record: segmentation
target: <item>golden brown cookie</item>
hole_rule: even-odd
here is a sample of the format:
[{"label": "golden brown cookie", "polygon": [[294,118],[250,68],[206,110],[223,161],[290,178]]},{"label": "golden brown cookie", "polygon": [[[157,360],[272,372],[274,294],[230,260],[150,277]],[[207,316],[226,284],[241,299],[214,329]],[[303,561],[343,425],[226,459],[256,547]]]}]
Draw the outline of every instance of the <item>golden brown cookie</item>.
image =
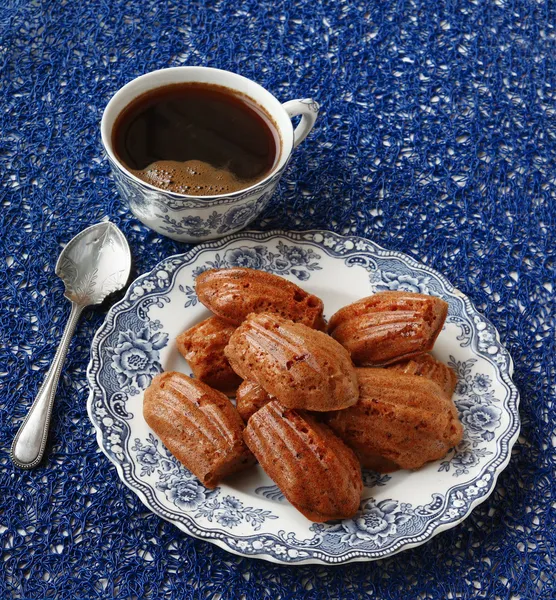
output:
[{"label": "golden brown cookie", "polygon": [[143,404],[143,414],[147,423],[160,438],[169,451],[208,488],[214,488],[222,478],[246,468],[255,463],[254,458],[243,441],[242,435],[244,423],[229,399],[220,392],[199,381],[177,372],[167,372],[156,376],[145,392]]},{"label": "golden brown cookie", "polygon": [[238,326],[250,313],[270,312],[317,329],[324,329],[323,304],[319,298],[308,293],[293,283],[281,277],[262,271],[240,267],[205,271],[197,277],[195,286],[199,301],[215,314]]},{"label": "golden brown cookie", "polygon": [[330,335],[348,349],[356,366],[381,366],[413,357],[431,350],[447,316],[448,304],[439,298],[427,295],[400,291],[389,291],[375,294],[342,308],[331,317],[328,329]]},{"label": "golden brown cookie", "polygon": [[260,385],[251,381],[243,381],[237,390],[236,399],[236,407],[240,415],[246,424],[252,415],[266,404],[272,400],[272,399]]},{"label": "golden brown cookie", "polygon": [[429,379],[438,385],[448,398],[452,398],[457,382],[457,377],[455,372],[449,366],[434,358],[431,354],[425,353],[408,360],[390,365],[388,368],[398,370],[408,374],[418,375]]},{"label": "golden brown cookie", "polygon": [[242,378],[256,382],[269,394],[288,407],[317,411],[338,410],[356,404],[358,397],[358,386],[355,371],[348,353],[340,344],[324,333],[273,314],[250,314],[233,334],[227,347],[225,353],[232,367]]},{"label": "golden brown cookie", "polygon": [[201,322],[179,335],[176,340],[178,349],[190,366],[196,378],[216,389],[230,396],[234,395],[242,379],[233,370],[224,354],[224,349],[236,327],[224,319],[214,316]]},{"label": "golden brown cookie", "polygon": [[244,439],[269,477],[276,483],[291,504],[310,520],[317,522],[352,517],[358,510],[362,489],[361,468],[354,453],[326,426],[305,413],[286,408],[276,401],[272,401],[252,415],[244,432]]},{"label": "golden brown cookie", "polygon": [[455,405],[434,382],[421,376],[411,375],[394,369],[362,368],[357,370],[361,396],[357,404],[345,410],[329,413],[327,422],[336,434],[355,451],[364,467],[383,472],[399,469],[416,469],[428,462],[443,458],[450,449],[462,440],[463,431]]}]

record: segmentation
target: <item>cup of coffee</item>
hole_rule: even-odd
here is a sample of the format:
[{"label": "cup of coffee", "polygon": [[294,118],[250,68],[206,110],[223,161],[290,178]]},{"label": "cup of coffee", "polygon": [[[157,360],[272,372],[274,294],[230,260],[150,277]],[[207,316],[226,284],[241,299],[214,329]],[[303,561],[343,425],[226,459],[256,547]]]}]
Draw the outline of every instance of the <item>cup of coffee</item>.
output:
[{"label": "cup of coffee", "polygon": [[[310,133],[318,113],[318,104],[312,99],[292,100],[283,104],[261,86],[245,77],[223,70],[201,67],[174,67],[151,72],[135,79],[120,89],[106,106],[101,123],[102,141],[119,191],[136,217],[153,230],[181,242],[198,242],[228,235],[243,228],[262,212],[268,203],[295,147]],[[290,119],[302,116],[295,130]]]}]

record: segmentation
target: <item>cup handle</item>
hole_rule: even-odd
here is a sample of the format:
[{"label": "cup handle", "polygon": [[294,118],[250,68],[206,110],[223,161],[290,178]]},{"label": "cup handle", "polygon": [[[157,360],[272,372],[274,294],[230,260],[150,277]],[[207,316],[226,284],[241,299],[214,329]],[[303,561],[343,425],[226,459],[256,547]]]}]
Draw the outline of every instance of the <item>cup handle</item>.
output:
[{"label": "cup handle", "polygon": [[301,115],[301,120],[294,132],[293,148],[295,148],[305,139],[312,129],[318,115],[319,105],[316,101],[310,98],[304,99],[297,99],[286,102],[282,105],[290,117],[290,118]]}]

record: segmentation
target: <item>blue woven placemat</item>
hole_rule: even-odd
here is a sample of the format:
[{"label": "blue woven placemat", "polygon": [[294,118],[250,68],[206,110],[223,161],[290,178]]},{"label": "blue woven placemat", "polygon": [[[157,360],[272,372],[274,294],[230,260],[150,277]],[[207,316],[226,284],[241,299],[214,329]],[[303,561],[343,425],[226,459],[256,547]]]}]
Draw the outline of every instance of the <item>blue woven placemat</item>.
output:
[{"label": "blue woven placemat", "polygon": [[[552,598],[556,596],[555,458],[555,309],[556,125],[555,4],[541,1],[445,2],[336,0],[327,2],[146,0],[139,2],[5,1],[0,12],[0,166],[1,170],[0,253],[0,598],[206,598],[210,599],[347,598]],[[46,462],[32,473],[13,469],[7,454],[11,442],[52,358],[69,310],[53,268],[62,244],[86,226],[109,216],[128,236],[138,274],[168,255],[189,249],[147,230],[129,214],[119,198],[101,149],[98,123],[107,100],[124,83],[148,70],[177,65],[205,65],[236,71],[259,82],[282,100],[313,95],[323,106],[315,131],[299,148],[269,208],[252,227],[294,229],[323,228],[367,236],[387,248],[401,250],[441,271],[493,321],[516,362],[515,381],[521,392],[522,434],[492,496],[462,524],[421,547],[379,562],[338,567],[284,567],[234,556],[205,542],[194,540],[147,511],[98,449],[85,409],[87,391],[85,376],[91,338],[103,319],[103,312],[87,311],[79,325],[59,386]]]}]

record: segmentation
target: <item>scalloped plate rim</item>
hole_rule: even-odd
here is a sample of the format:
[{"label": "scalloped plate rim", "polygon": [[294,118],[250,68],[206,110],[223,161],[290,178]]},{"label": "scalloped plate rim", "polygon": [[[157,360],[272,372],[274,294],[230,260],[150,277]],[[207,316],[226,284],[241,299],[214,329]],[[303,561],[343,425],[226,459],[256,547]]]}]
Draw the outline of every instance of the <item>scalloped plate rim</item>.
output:
[{"label": "scalloped plate rim", "polygon": [[[315,229],[303,230],[286,230],[274,229],[266,231],[247,230],[225,236],[215,240],[207,240],[195,245],[187,252],[171,255],[156,263],[153,267],[136,277],[130,284],[124,296],[110,308],[104,320],[95,333],[91,346],[90,359],[86,373],[88,383],[90,388],[87,403],[87,413],[94,428],[97,443],[102,452],[116,468],[117,474],[124,485],[136,494],[144,506],[159,517],[171,523],[188,535],[200,540],[212,543],[232,554],[246,558],[265,560],[271,563],[290,566],[312,564],[335,566],[356,562],[368,562],[386,559],[406,550],[410,550],[427,542],[438,534],[453,528],[463,522],[478,505],[486,501],[494,491],[498,478],[507,466],[511,458],[511,451],[519,436],[521,425],[521,419],[519,414],[520,394],[512,378],[514,371],[514,360],[501,341],[499,332],[489,319],[477,310],[473,302],[436,269],[399,250],[388,250],[375,242],[362,236],[341,234],[328,230]],[[107,452],[102,439],[102,429],[98,426],[92,413],[92,404],[94,397],[92,374],[94,352],[100,342],[100,338],[111,317],[119,306],[129,300],[130,291],[133,285],[159,268],[165,262],[175,259],[189,261],[204,250],[217,250],[235,240],[266,240],[276,237],[284,237],[290,240],[297,235],[301,237],[309,235],[327,235],[344,240],[362,240],[375,248],[376,252],[387,257],[396,257],[412,267],[428,271],[440,280],[448,290],[459,297],[470,311],[478,315],[493,328],[496,340],[506,353],[508,360],[507,373],[509,381],[504,382],[515,394],[515,410],[513,432],[507,443],[507,455],[492,474],[492,483],[485,494],[477,497],[469,503],[467,511],[458,519],[438,524],[427,534],[426,539],[404,544],[384,556],[374,556],[364,555],[366,551],[350,550],[339,556],[330,556],[320,551],[321,557],[312,556],[306,559],[291,561],[278,559],[273,555],[263,551],[257,554],[245,554],[231,547],[213,531],[193,532],[183,523],[167,517],[151,504],[142,489],[136,487],[125,478],[124,468]],[[317,242],[300,239],[296,241],[315,244],[330,257],[334,256],[327,247]],[[253,537],[237,535],[237,539]],[[220,535],[231,535],[223,531]],[[508,429],[513,428],[510,422]]]}]

